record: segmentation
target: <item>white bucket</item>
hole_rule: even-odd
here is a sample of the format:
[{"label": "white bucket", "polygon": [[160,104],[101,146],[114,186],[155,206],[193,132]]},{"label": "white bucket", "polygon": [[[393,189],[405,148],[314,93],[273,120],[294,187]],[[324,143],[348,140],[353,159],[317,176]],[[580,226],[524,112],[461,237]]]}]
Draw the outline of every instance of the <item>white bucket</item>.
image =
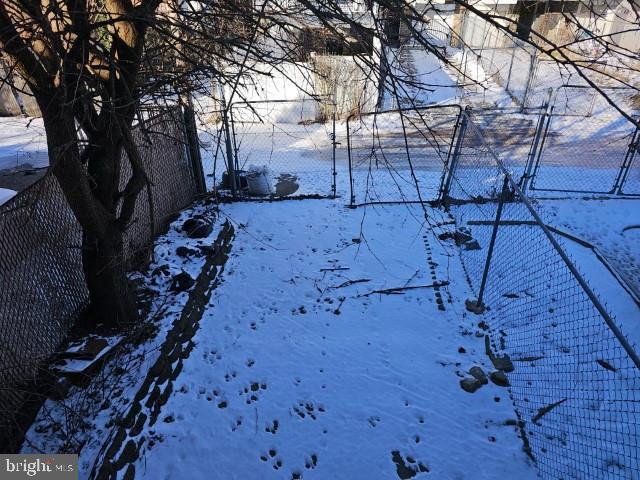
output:
[{"label": "white bucket", "polygon": [[249,193],[251,195],[265,196],[273,194],[273,190],[270,179],[269,171],[266,166],[258,167],[251,165],[248,170],[246,175]]}]

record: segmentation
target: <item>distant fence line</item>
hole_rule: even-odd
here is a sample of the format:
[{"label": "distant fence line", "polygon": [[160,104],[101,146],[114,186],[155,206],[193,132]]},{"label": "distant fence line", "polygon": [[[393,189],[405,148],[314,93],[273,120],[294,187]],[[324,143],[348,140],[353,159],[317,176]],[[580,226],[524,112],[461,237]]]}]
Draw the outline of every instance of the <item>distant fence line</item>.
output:
[{"label": "distant fence line", "polygon": [[[483,139],[509,169],[525,193],[534,196],[557,196],[568,197],[580,193],[632,196],[640,196],[640,129],[617,112],[590,117],[555,115],[553,105],[544,107],[523,112],[512,109],[468,109],[468,114],[483,132]],[[434,201],[442,195],[444,170],[462,154],[454,150],[461,132],[461,107],[457,105],[435,105],[431,106],[382,111],[353,117],[346,122],[350,204],[414,201]]]},{"label": "distant fence line", "polygon": [[[469,64],[478,60],[487,78],[502,86],[523,110],[539,108],[548,98],[550,88],[553,92],[556,114],[584,116],[591,115],[600,94],[587,83],[571,65],[560,66],[555,60],[544,55],[533,45],[518,38],[514,32],[508,33],[493,24],[465,9],[455,30],[450,37],[450,45],[463,50],[460,68],[463,76],[469,75],[473,78],[472,68]],[[639,90],[625,87],[609,88],[605,87],[612,95],[620,97],[637,95]],[[601,65],[596,61],[593,66],[595,72]],[[589,64],[586,57],[581,60],[581,64]],[[616,95],[615,90],[620,91],[622,95]]]},{"label": "distant fence line", "polygon": [[[0,206],[0,328],[2,335],[0,342],[0,445],[9,445],[22,407],[33,388],[43,362],[56,352],[88,301],[88,293],[83,276],[81,254],[82,239],[81,228],[74,216],[55,177],[50,173]],[[189,138],[182,109],[174,107],[153,114],[134,127],[133,134],[150,181],[148,189],[140,193],[131,225],[124,234],[127,268],[148,254],[153,245],[154,236],[162,231],[167,220],[181,209],[190,204],[198,193],[198,173],[189,155]],[[122,188],[131,174],[129,162],[124,160],[120,182]]]}]

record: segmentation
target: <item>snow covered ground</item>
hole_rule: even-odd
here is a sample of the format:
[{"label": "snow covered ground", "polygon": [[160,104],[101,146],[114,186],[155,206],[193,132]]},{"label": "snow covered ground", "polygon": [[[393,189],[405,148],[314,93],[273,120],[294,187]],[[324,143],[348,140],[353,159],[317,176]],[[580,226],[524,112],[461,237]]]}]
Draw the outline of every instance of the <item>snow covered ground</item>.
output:
[{"label": "snow covered ground", "polygon": [[440,60],[432,53],[426,51],[420,46],[405,45],[400,48],[386,49],[387,60],[394,79],[387,87],[384,99],[384,109],[391,109],[413,107],[419,107],[430,104],[459,103],[462,92],[458,85],[455,77],[443,69]]},{"label": "snow covered ground", "polygon": [[16,192],[13,190],[4,188],[0,188],[0,205],[1,205],[9,200],[15,196]]},{"label": "snow covered ground", "polygon": [[410,470],[430,472],[437,478],[534,478],[514,429],[503,424],[514,416],[505,390],[489,384],[473,395],[460,390],[459,378],[475,364],[487,366],[481,340],[473,336],[474,321],[462,313],[467,292],[462,283],[443,293],[447,311],[439,311],[432,289],[415,289],[396,295],[370,294],[373,290],[433,283],[433,263],[437,280],[461,275],[458,259],[449,257],[424,227],[419,212],[401,206],[352,211],[333,201],[306,201],[258,205],[242,204],[225,207],[223,213],[239,227],[224,282],[215,292],[196,338],[196,348],[185,364],[175,390],[163,410],[164,420],[151,429],[158,440],[152,448],[147,444],[136,467],[138,478],[162,479],[188,473],[191,478],[402,478],[400,462]]},{"label": "snow covered ground", "polygon": [[634,199],[582,199],[577,198],[562,200],[541,200],[537,202],[543,212],[545,221],[558,228],[574,235],[596,246],[599,250],[622,276],[640,299],[640,200]]},{"label": "snow covered ground", "polygon": [[[464,313],[464,301],[469,295],[457,254],[426,228],[421,211],[404,206],[346,209],[340,200],[308,200],[260,204],[245,203],[223,206],[217,224],[228,218],[236,226],[236,237],[221,282],[207,306],[194,339],[195,347],[185,362],[156,424],[144,427],[134,438],[140,445],[140,458],[135,462],[136,478],[286,478],[406,478],[426,476],[466,479],[536,478],[536,471],[523,451],[515,426],[515,415],[507,390],[490,382],[472,394],[461,390],[459,382],[474,365],[491,372],[477,318]],[[186,299],[185,293],[166,297],[167,276],[150,273],[146,281],[161,293],[158,302],[167,312],[155,320],[160,335],[130,352],[129,359],[148,355],[142,366],[134,362],[118,385],[120,393],[103,409],[84,419],[88,427],[78,439],[85,447],[81,453],[81,479],[86,477],[109,427],[109,420],[140,381],[135,372],[152,363],[154,351]],[[151,272],[168,263],[169,272],[188,271],[194,276],[202,263],[198,257],[184,258],[174,255],[175,247],[210,243],[216,232],[206,240],[190,241],[178,229],[188,211],[159,242]],[[59,449],[50,418],[60,416],[60,405],[50,400],[30,432],[24,451]],[[449,279],[453,284],[436,290],[422,287]],[[394,294],[374,293],[378,289],[407,288]],[[444,220],[439,212],[429,211],[433,218]]]},{"label": "snow covered ground", "polygon": [[0,117],[0,170],[32,168],[40,168],[48,165],[47,148],[43,122],[41,118],[7,117]]},{"label": "snow covered ground", "polygon": [[[382,206],[348,209],[350,176],[347,160],[346,123],[335,125],[337,200],[293,201],[231,204],[221,207],[216,229],[227,219],[237,227],[230,260],[194,337],[195,347],[187,358],[156,424],[146,424],[135,436],[141,455],[135,460],[136,478],[351,478],[407,478],[429,474],[435,478],[484,479],[536,478],[536,471],[523,451],[508,390],[490,383],[471,395],[458,385],[474,365],[491,371],[477,317],[466,313],[463,302],[474,295],[468,287],[457,250],[436,238],[443,229],[425,223],[421,210],[413,206]],[[203,248],[214,236],[202,241],[187,240],[178,225],[191,213],[212,213],[203,207],[185,213],[156,244],[156,260],[147,274],[135,276],[147,287],[159,292],[154,321],[158,336],[126,351],[131,361],[110,388],[118,393],[88,400],[76,389],[67,405],[49,401],[29,433],[23,451],[81,449],[81,478],[86,477],[108,432],[117,424],[188,296],[168,292],[170,276],[184,270],[195,277],[204,263],[199,255],[176,256],[176,247]],[[416,180],[423,199],[434,199],[440,182],[457,112],[438,117],[429,117],[430,133],[410,126],[407,145],[399,119],[389,115],[353,122],[351,176],[357,201],[417,199]],[[235,123],[239,168],[268,167],[273,189],[285,188],[284,195],[331,194],[333,157],[331,125],[274,118],[264,124],[248,118]],[[638,287],[638,200],[539,200],[549,222],[596,245],[633,286]],[[399,62],[408,72],[406,101],[428,103],[459,98],[455,78],[424,52],[412,48]],[[626,330],[640,339],[637,306],[590,251],[562,240],[598,294],[605,296]],[[202,132],[204,167],[210,189],[223,178],[225,146],[216,135],[219,124],[213,122]],[[556,156],[546,166],[552,177],[581,178],[612,174],[578,156],[562,160]],[[505,263],[503,288],[511,288],[513,259],[539,244],[520,241],[524,236],[501,236],[497,251]],[[510,166],[524,167],[526,147],[508,138],[515,130],[499,126],[496,146]],[[43,140],[25,125],[15,127],[15,146],[6,139],[6,152],[39,151]],[[72,445],[59,443],[70,406],[83,414],[86,427]],[[540,280],[538,300],[510,294],[508,303],[525,305],[543,321],[554,312],[543,307],[549,296]],[[511,104],[504,91],[485,78],[473,101],[477,103]],[[535,343],[531,348],[558,350],[576,330],[570,330],[566,338],[549,335],[549,344]],[[518,271],[525,280],[545,264],[538,257]],[[549,398],[538,398],[521,411],[545,409]],[[440,211],[427,210],[432,222],[452,224]],[[410,84],[416,80],[439,87],[425,94]],[[480,266],[487,250],[463,253]],[[522,133],[527,135],[536,122],[522,117]],[[580,138],[581,124],[575,121],[566,132]],[[515,379],[539,378],[539,369],[526,372]],[[475,226],[475,231],[488,238],[490,226]],[[437,289],[423,287],[440,280],[451,284]],[[560,307],[572,313],[571,297]],[[503,319],[517,327],[521,316]],[[407,289],[396,292],[372,293],[389,288]],[[561,455],[564,447],[558,443],[554,455]],[[551,356],[543,368],[554,369]],[[600,131],[602,139],[616,130]],[[407,147],[413,157],[410,165],[406,158]],[[531,233],[531,226],[514,227]],[[479,220],[493,219],[491,211]],[[495,122],[513,122],[504,116]],[[471,141],[469,152],[479,147]]]}]

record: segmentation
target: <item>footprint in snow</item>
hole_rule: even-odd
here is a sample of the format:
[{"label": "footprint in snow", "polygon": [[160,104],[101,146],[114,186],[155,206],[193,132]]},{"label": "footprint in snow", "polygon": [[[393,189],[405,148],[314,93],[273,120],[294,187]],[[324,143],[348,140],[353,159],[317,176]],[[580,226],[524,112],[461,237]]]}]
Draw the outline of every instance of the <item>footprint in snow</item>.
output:
[{"label": "footprint in snow", "polygon": [[244,396],[246,405],[249,405],[259,400],[260,395],[260,391],[267,389],[267,384],[255,381],[253,381],[248,385],[239,390],[239,395]]},{"label": "footprint in snow", "polygon": [[212,350],[204,352],[203,357],[206,362],[212,365],[213,365],[219,361],[222,357],[220,353],[217,350],[213,349]]},{"label": "footprint in snow", "polygon": [[242,424],[243,418],[244,417],[237,417],[231,428],[232,432],[234,432],[240,428]]},{"label": "footprint in snow", "polygon": [[277,433],[279,426],[279,421],[276,419],[269,423],[268,423],[266,427],[265,426],[265,431],[274,435]]},{"label": "footprint in snow", "polygon": [[282,468],[283,462],[281,458],[277,455],[277,451],[275,448],[271,448],[267,454],[260,455],[260,460],[264,462],[268,462],[268,461],[272,460],[272,467],[276,470]]},{"label": "footprint in snow", "polygon": [[305,459],[305,468],[308,469],[315,469],[315,466],[316,468],[318,462],[318,458],[317,454],[314,453]]},{"label": "footprint in snow", "polygon": [[411,455],[404,456],[397,450],[391,451],[392,460],[396,466],[396,471],[399,479],[403,480],[410,479],[421,473],[429,473],[429,468],[422,462],[417,460]]},{"label": "footprint in snow", "polygon": [[324,406],[320,405],[316,405],[312,402],[304,402],[300,401],[297,405],[293,406],[293,412],[302,419],[309,417],[314,420],[317,420],[319,414],[325,412]]}]

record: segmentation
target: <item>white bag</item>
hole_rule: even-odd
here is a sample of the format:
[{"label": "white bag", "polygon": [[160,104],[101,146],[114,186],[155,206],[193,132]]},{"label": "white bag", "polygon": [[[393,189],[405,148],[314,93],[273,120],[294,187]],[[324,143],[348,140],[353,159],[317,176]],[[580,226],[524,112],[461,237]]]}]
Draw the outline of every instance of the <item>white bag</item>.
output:
[{"label": "white bag", "polygon": [[249,193],[251,195],[265,196],[273,194],[273,188],[271,184],[269,169],[265,166],[259,167],[254,165],[250,165],[246,175]]}]

